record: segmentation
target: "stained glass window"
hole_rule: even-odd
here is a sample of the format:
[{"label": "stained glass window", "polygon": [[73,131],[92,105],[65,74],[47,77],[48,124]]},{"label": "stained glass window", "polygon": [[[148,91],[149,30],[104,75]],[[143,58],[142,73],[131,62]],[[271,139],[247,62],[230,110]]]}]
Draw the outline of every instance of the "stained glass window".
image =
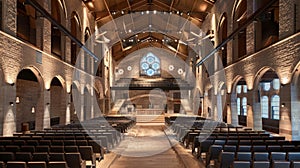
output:
[{"label": "stained glass window", "polygon": [[161,67],[160,63],[160,59],[152,53],[148,53],[147,55],[142,58],[140,63],[141,75],[152,76],[159,76],[160,74],[160,67]]}]

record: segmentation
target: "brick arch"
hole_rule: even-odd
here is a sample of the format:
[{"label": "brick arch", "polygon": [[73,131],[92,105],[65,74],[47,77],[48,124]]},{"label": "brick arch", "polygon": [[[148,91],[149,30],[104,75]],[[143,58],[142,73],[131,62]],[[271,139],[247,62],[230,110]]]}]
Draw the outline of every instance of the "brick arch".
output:
[{"label": "brick arch", "polygon": [[292,76],[292,78],[291,83],[295,85],[295,83],[296,85],[298,81],[300,76],[300,63],[299,61],[296,65],[291,68]]},{"label": "brick arch", "polygon": [[61,84],[65,91],[66,91],[67,87],[66,89],[66,82],[64,78],[60,75],[58,75],[54,76],[51,80],[51,83],[53,79],[56,78],[60,81]]},{"label": "brick arch", "polygon": [[265,66],[267,67],[263,67],[256,73],[254,78],[253,89],[256,90],[258,89],[259,83],[261,79],[267,71],[271,70],[275,72],[277,75],[278,77],[278,74],[273,68],[269,67]]},{"label": "brick arch", "polygon": [[40,70],[36,67],[32,65],[31,66],[27,66],[22,68],[18,73],[14,81],[16,82],[17,80],[17,78],[19,74],[22,70],[28,69],[29,70],[34,74],[38,81],[41,87],[41,91],[44,90],[45,82],[43,81],[45,81],[43,76]]}]

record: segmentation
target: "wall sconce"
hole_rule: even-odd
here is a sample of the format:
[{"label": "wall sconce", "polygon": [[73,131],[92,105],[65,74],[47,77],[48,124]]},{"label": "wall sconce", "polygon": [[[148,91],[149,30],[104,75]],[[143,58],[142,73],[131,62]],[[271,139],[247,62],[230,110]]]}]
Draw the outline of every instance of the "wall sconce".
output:
[{"label": "wall sconce", "polygon": [[20,102],[20,100],[18,96],[16,98],[16,104],[19,104]]},{"label": "wall sconce", "polygon": [[281,106],[282,108],[285,107],[285,103],[282,103]]},{"label": "wall sconce", "polygon": [[31,113],[34,114],[35,112],[35,107],[32,107],[31,109]]},{"label": "wall sconce", "polygon": [[14,103],[12,102],[8,103],[11,105],[9,106],[14,106]]}]

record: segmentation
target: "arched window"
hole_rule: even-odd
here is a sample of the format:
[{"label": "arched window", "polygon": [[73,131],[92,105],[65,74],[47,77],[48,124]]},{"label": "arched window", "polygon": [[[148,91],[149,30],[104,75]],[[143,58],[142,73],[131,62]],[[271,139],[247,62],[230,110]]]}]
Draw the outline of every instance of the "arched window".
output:
[{"label": "arched window", "polygon": [[240,98],[237,98],[237,114],[240,115],[241,115],[241,102]]},{"label": "arched window", "polygon": [[29,5],[25,5],[25,0],[18,0],[17,3],[17,36],[22,39],[29,42],[34,45],[36,45],[36,10],[32,7]]},{"label": "arched window", "polygon": [[141,59],[140,64],[140,74],[144,76],[160,76],[160,70],[161,66],[160,63],[160,59],[157,57],[152,53],[149,53]]},{"label": "arched window", "polygon": [[263,96],[261,99],[261,106],[262,118],[269,118],[269,101],[268,96]]},{"label": "arched window", "polygon": [[[71,33],[74,37],[78,38],[79,34],[78,32],[80,31],[80,23],[78,15],[74,12],[72,13],[71,24]],[[71,41],[71,64],[74,65],[75,65],[79,48],[75,42],[73,41]]]},{"label": "arched window", "polygon": [[246,116],[247,116],[247,98],[245,97],[243,97],[242,102],[242,111],[241,115]]},{"label": "arched window", "polygon": [[[219,29],[219,40],[220,44],[226,40],[227,36],[227,18],[226,14],[223,14],[223,15],[220,20]],[[224,47],[223,46],[221,53],[222,51],[222,62],[224,67],[227,66],[227,44],[225,44]]]},{"label": "arched window", "polygon": [[[61,32],[56,26],[52,24],[51,27],[51,50],[52,54],[53,54],[61,58],[62,54],[62,37]],[[54,19],[60,24],[61,24],[61,10],[62,12],[61,7],[59,0],[52,0],[51,3],[51,14]]]},{"label": "arched window", "polygon": [[237,85],[236,90],[237,94],[240,94],[242,91],[242,85]]},{"label": "arched window", "polygon": [[278,95],[274,95],[272,98],[271,103],[271,115],[272,119],[279,120],[280,116],[280,97]]},{"label": "arched window", "polygon": [[275,79],[272,81],[273,89],[275,90],[279,90],[280,88],[280,80],[279,79]]},{"label": "arched window", "polygon": [[[247,18],[247,0],[238,0],[235,7],[234,12],[233,18],[234,30],[244,25]],[[234,54],[238,56],[238,58],[242,57],[246,55],[246,28],[239,32],[237,36],[234,37]]]}]

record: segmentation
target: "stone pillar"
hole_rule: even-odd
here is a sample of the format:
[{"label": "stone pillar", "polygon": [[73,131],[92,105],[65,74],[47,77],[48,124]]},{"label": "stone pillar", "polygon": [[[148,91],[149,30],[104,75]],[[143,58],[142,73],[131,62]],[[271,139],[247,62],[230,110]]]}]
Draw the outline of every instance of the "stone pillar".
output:
[{"label": "stone pillar", "polygon": [[295,3],[294,1],[296,0],[279,0],[279,38],[280,40],[285,38],[295,33],[296,29],[295,20]]},{"label": "stone pillar", "polygon": [[43,129],[48,128],[52,127],[51,126],[51,116],[50,112],[51,113],[50,105],[51,101],[50,103],[51,98],[50,100],[51,95],[50,90],[46,90],[44,93],[44,101],[46,105],[45,106],[43,121]]},{"label": "stone pillar", "polygon": [[3,21],[2,25],[3,31],[11,35],[16,36],[17,30],[17,0],[3,0],[2,3],[2,21]]},{"label": "stone pillar", "polygon": [[2,91],[2,95],[6,95],[3,98],[2,104],[3,110],[3,116],[1,116],[1,127],[2,125],[2,120],[3,122],[3,136],[11,136],[16,132],[17,128],[16,123],[17,125],[16,112],[15,100],[16,96],[16,87],[5,83],[1,90]]},{"label": "stone pillar", "polygon": [[292,140],[300,140],[300,107],[300,100],[298,99],[299,95],[298,84],[296,84],[291,86],[291,107],[294,107],[292,108],[291,109],[291,113],[292,131]]},{"label": "stone pillar", "polygon": [[[282,87],[281,86],[280,95],[280,107],[284,102],[284,107],[282,107],[280,108],[280,112],[279,131],[280,135],[282,135],[286,136],[287,139],[291,139],[292,137],[292,118],[290,117],[293,117],[298,118],[294,116],[291,116],[291,96],[291,84],[287,84]],[[300,120],[296,121],[299,122],[299,121]],[[295,108],[294,106],[293,108]]]},{"label": "stone pillar", "polygon": [[234,93],[232,93],[231,96],[231,105],[230,103],[231,109],[231,124],[235,126],[237,126],[239,122],[238,121],[237,106],[237,100],[236,102],[237,98],[237,95]]},{"label": "stone pillar", "polygon": [[79,121],[83,121],[84,119],[85,107],[85,103],[84,98],[85,100],[84,94],[84,93],[80,95],[80,110],[78,115],[77,113]]},{"label": "stone pillar", "polygon": [[[253,89],[252,91],[248,91],[248,94],[251,95],[252,99],[249,99],[250,103],[249,101],[248,104],[252,104],[252,106],[250,110],[252,111],[252,120],[251,120],[253,123],[252,128],[255,130],[262,130],[262,120],[261,107],[261,103],[259,102],[260,96],[258,92],[257,93],[257,89]],[[248,117],[251,117],[251,115],[248,115]]]},{"label": "stone pillar", "polygon": [[223,120],[223,107],[222,96],[219,92],[217,95],[217,113],[215,118],[218,119],[215,121],[219,121],[222,122]]},{"label": "stone pillar", "polygon": [[90,117],[91,119],[95,117],[94,111],[95,107],[94,109],[95,104],[93,103],[97,103],[95,101],[94,91],[92,88],[91,92],[91,96],[90,105],[91,114]]}]

